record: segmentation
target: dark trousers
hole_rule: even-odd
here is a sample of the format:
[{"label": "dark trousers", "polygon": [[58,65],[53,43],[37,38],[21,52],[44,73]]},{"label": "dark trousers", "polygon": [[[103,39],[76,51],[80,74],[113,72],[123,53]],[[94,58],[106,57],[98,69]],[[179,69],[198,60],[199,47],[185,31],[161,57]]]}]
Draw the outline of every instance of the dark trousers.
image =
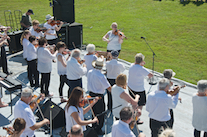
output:
[{"label": "dark trousers", "polygon": [[48,44],[51,45],[55,44],[56,46],[57,40],[58,39],[54,39],[50,40],[47,40]]},{"label": "dark trousers", "polygon": [[60,80],[59,91],[59,95],[62,96],[64,95],[62,93],[63,87],[65,83],[69,86],[68,84],[68,80],[66,75],[60,75]]},{"label": "dark trousers", "polygon": [[39,73],[37,69],[37,59],[33,59],[35,60],[28,61],[28,78],[30,82],[30,86],[37,86],[35,87],[39,86]]},{"label": "dark trousers", "polygon": [[[194,130],[194,137],[200,137],[200,132],[202,132],[195,129]],[[207,137],[207,132],[204,132],[204,133],[203,137]]]},{"label": "dark trousers", "polygon": [[[91,97],[95,97],[97,96],[102,97],[102,98],[98,100],[98,102],[94,105],[92,109],[93,109],[95,115],[102,113],[104,110],[105,112],[105,110],[104,95],[102,94],[98,94],[91,92],[89,92],[89,94]],[[103,128],[104,120],[104,115],[104,114],[97,117],[99,121],[99,125],[97,125],[97,123],[92,124],[92,127],[97,131],[101,130],[102,126]]]},{"label": "dark trousers", "polygon": [[41,73],[41,93],[44,93],[46,97],[49,93],[49,89],[48,91],[49,88],[50,80],[50,73]]},{"label": "dark trousers", "polygon": [[[108,102],[108,103],[107,107],[108,105],[108,109],[112,109],[112,97],[111,92],[107,90]],[[107,77],[107,79],[111,86],[113,86],[115,83],[115,79],[108,79]]]},{"label": "dark trousers", "polygon": [[158,121],[150,118],[150,125],[151,133],[151,137],[158,137],[158,134],[160,134],[163,126],[164,130],[165,129],[169,127],[169,121],[163,122]]},{"label": "dark trousers", "polygon": [[172,130],[174,122],[174,118],[173,109],[170,109],[170,112],[171,118],[169,122],[170,125],[169,126]]},{"label": "dark trousers", "polygon": [[2,64],[0,64],[4,73],[8,74],[8,69],[7,62],[6,53],[4,45],[1,47],[1,60],[0,58],[1,63]]},{"label": "dark trousers", "polygon": [[75,80],[68,80],[69,89],[68,92],[68,97],[69,99],[71,92],[72,94],[72,90],[76,87],[81,87],[82,89],[82,78]]}]

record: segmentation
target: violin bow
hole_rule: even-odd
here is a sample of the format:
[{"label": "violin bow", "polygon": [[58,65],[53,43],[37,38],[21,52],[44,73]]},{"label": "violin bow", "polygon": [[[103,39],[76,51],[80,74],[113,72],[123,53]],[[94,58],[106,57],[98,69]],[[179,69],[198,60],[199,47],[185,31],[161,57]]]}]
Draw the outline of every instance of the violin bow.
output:
[{"label": "violin bow", "polygon": [[[93,116],[95,119],[95,115],[93,110],[88,99],[89,98],[86,98],[88,103]],[[97,124],[99,125],[98,122]]]}]

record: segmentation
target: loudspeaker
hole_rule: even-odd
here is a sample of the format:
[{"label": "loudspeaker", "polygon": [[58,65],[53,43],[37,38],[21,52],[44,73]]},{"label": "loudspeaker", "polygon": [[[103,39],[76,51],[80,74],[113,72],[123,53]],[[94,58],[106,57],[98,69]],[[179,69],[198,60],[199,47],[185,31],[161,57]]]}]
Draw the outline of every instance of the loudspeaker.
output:
[{"label": "loudspeaker", "polygon": [[[65,120],[65,114],[64,110],[53,102],[49,100],[48,100],[40,107],[43,114],[45,118],[46,118],[50,120],[52,120],[52,125],[53,129],[54,129],[65,126],[66,125]],[[40,119],[41,121],[42,119],[42,117],[38,109],[38,112],[36,114]],[[50,109],[52,110],[52,119],[50,119]],[[52,105],[52,109],[51,107]]]},{"label": "loudspeaker", "polygon": [[55,18],[55,20],[60,20],[66,22],[71,23],[75,22],[75,17],[74,4],[74,0],[53,0],[53,14]]},{"label": "loudspeaker", "polygon": [[[81,48],[83,36],[82,34],[83,34],[82,28],[82,24],[74,22],[75,23],[70,24],[69,27],[69,39],[68,43],[69,49],[73,48],[72,49],[76,47],[77,48]],[[73,45],[74,43],[75,47]]]},{"label": "loudspeaker", "polygon": [[56,32],[58,37],[58,41],[62,41],[67,45],[68,45],[69,35],[69,24],[63,24],[60,30]]},{"label": "loudspeaker", "polygon": [[8,40],[9,44],[9,49],[10,53],[15,53],[20,51],[24,49],[23,48],[20,42],[20,39],[23,32],[22,30],[18,30],[20,31],[16,31],[8,33],[8,35],[10,38],[10,40]]}]

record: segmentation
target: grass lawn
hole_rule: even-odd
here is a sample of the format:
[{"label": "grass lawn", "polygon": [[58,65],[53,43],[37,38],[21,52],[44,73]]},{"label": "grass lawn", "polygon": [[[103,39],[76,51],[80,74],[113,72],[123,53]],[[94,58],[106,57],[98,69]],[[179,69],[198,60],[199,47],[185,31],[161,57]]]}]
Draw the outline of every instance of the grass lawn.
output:
[{"label": "grass lawn", "polygon": [[[83,43],[86,44],[91,43],[95,44],[98,50],[106,50],[107,42],[102,41],[102,37],[110,30],[110,26],[112,22],[118,22],[118,27],[129,38],[123,42],[120,58],[132,62],[134,61],[134,55],[139,52],[145,54],[146,68],[152,68],[152,55],[151,51],[147,46],[144,40],[140,39],[141,36],[146,37],[146,40],[157,55],[155,58],[155,71],[162,72],[164,69],[169,68],[173,69],[176,73],[175,77],[189,82],[194,84],[201,79],[207,79],[207,45],[206,47],[207,39],[207,3],[203,2],[189,1],[181,3],[180,1],[162,0],[164,1],[142,0],[75,0],[75,21],[83,24]],[[49,13],[52,14],[52,9],[49,5],[49,0],[35,0],[31,1],[27,0],[0,0],[0,23],[5,26],[4,14],[4,10],[20,10],[25,13],[29,8],[33,9],[35,15],[31,15],[32,19],[38,19],[42,24],[45,20],[45,16]]]}]

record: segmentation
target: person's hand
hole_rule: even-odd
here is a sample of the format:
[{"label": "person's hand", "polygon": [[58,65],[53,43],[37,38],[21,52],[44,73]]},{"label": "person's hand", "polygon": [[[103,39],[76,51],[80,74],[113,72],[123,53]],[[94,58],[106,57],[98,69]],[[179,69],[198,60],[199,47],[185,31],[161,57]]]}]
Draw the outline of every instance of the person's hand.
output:
[{"label": "person's hand", "polygon": [[1,81],[5,78],[0,77],[0,81]]},{"label": "person's hand", "polygon": [[95,97],[95,99],[93,99],[93,103],[96,104],[98,102],[99,98],[100,97]]},{"label": "person's hand", "polygon": [[43,124],[50,124],[50,121],[48,119],[44,118],[43,122],[45,123]]},{"label": "person's hand", "polygon": [[65,23],[61,21],[60,24],[63,25]]},{"label": "person's hand", "polygon": [[86,67],[86,64],[83,64],[83,67]]},{"label": "person's hand", "polygon": [[99,123],[99,121],[97,117],[96,117],[92,120],[93,122],[94,123],[100,124]]},{"label": "person's hand", "polygon": [[141,97],[137,94],[136,93],[135,98],[139,98]]},{"label": "person's hand", "polygon": [[41,98],[40,96],[40,101],[44,100],[45,98],[45,94],[42,93],[40,94]]},{"label": "person's hand", "polygon": [[107,39],[107,43],[110,43],[109,39],[108,41]]}]

